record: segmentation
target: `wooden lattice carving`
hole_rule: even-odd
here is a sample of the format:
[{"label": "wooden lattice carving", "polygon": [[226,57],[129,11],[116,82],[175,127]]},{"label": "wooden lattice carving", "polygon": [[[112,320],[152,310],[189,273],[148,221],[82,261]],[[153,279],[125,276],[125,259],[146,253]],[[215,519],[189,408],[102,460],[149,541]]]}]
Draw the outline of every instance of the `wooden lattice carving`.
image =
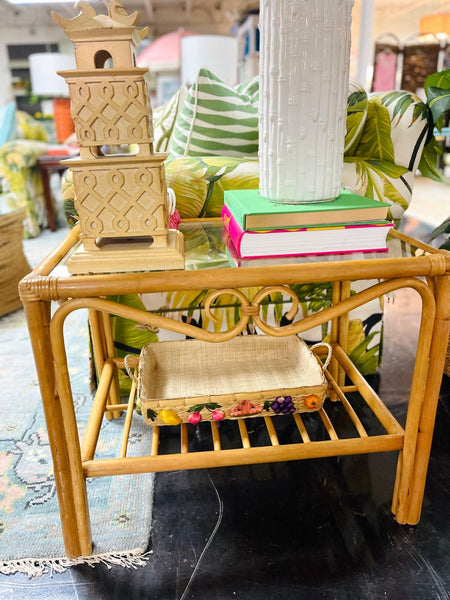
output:
[{"label": "wooden lattice carving", "polygon": [[99,146],[136,143],[141,144],[150,144],[153,140],[151,113],[148,88],[144,74],[148,69],[134,69],[127,72],[116,70],[110,70],[107,82],[103,76],[89,74],[84,77],[66,77],[70,92],[72,117],[75,123],[75,130],[79,146],[88,147],[95,143]]},{"label": "wooden lattice carving", "polygon": [[87,172],[83,165],[79,167],[72,165],[74,185],[77,190],[77,205],[80,217],[80,224],[84,246],[94,249],[90,240],[95,240],[99,237],[113,238],[135,236],[154,236],[155,244],[162,245],[167,236],[168,218],[165,202],[166,189],[165,180],[157,163],[153,165],[148,161],[131,160],[128,164],[121,160],[121,166],[114,166],[115,158],[105,158],[100,162],[94,163]]}]

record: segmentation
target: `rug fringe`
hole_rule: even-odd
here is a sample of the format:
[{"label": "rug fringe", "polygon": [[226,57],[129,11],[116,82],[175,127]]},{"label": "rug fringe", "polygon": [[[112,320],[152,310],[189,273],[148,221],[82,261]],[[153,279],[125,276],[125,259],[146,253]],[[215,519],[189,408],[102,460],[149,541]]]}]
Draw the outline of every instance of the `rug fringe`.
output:
[{"label": "rug fringe", "polygon": [[146,565],[153,551],[148,551],[143,554],[141,549],[132,551],[100,554],[70,559],[66,557],[62,557],[49,559],[35,559],[31,558],[25,559],[6,561],[0,563],[0,574],[9,575],[19,573],[26,574],[28,578],[39,577],[48,573],[52,578],[54,573],[63,573],[69,568],[77,565],[86,564],[93,568],[96,564],[104,564],[109,570],[114,566],[119,566],[136,569]]}]

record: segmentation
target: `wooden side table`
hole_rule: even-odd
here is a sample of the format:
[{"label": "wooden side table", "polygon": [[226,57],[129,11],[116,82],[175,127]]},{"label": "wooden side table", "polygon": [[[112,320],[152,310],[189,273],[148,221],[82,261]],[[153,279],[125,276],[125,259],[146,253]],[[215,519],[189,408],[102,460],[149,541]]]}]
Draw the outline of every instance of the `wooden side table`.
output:
[{"label": "wooden side table", "polygon": [[61,173],[67,169],[67,166],[61,163],[62,160],[69,158],[69,155],[44,155],[37,158],[43,184],[44,196],[48,227],[52,231],[57,231],[57,219],[55,209],[55,201],[51,190],[50,181],[50,176],[52,172],[56,172]]},{"label": "wooden side table", "polygon": [[[92,553],[92,539],[86,485],[86,478],[284,461],[376,452],[398,451],[398,464],[392,502],[392,510],[398,523],[415,525],[419,521],[450,325],[450,253],[434,249],[394,231],[388,239],[389,252],[348,255],[341,257],[299,257],[297,263],[267,262],[267,266],[245,266],[233,268],[212,261],[195,270],[189,260],[194,248],[186,253],[186,270],[75,275],[70,275],[65,264],[66,256],[79,241],[80,230],[77,224],[62,244],[21,282],[20,291],[28,322],[52,452],[66,554],[70,558]],[[124,368],[124,361],[115,354],[109,315],[116,315],[147,325],[216,343],[230,339],[245,331],[250,317],[267,335],[280,336],[297,335],[328,321],[332,321],[331,340],[333,356],[327,375],[332,396],[341,403],[354,427],[351,437],[341,436],[330,415],[322,407],[317,416],[325,428],[325,438],[310,436],[300,414],[293,417],[300,436],[297,443],[280,443],[271,416],[264,417],[267,439],[266,445],[253,444],[243,418],[239,420],[240,446],[229,449],[223,447],[220,426],[211,421],[210,450],[199,451],[189,445],[189,427],[184,424],[173,427],[180,440],[173,453],[160,452],[159,426],[153,427],[152,449],[149,455],[134,457],[126,455],[132,418],[143,418],[134,414],[135,389],[132,385],[129,401],[122,404],[117,383],[117,371]],[[355,308],[401,288],[413,288],[422,299],[422,316],[411,388],[404,393],[409,397],[406,425],[402,426],[354,366],[347,354],[348,313]],[[240,321],[225,331],[211,332],[167,316],[122,305],[107,298],[124,294],[190,290],[197,291],[206,289],[205,309],[209,310],[218,296],[231,293],[241,300]],[[63,333],[64,321],[70,311],[88,308],[96,368],[100,376],[89,421],[81,441],[74,406]],[[300,312],[288,325],[270,326],[259,316],[266,296],[276,290],[291,296],[289,285],[311,283],[333,282],[332,305],[304,318]],[[126,411],[120,450],[115,458],[99,459],[95,455],[103,419],[118,416]],[[378,424],[375,430],[366,430],[352,405],[351,394],[356,391]],[[221,230],[221,223],[181,223],[183,234],[190,227]],[[350,281],[371,280],[372,284],[362,291],[351,294]],[[222,257],[224,249],[218,245],[210,251]],[[51,301],[58,301],[59,308],[52,314]]]}]

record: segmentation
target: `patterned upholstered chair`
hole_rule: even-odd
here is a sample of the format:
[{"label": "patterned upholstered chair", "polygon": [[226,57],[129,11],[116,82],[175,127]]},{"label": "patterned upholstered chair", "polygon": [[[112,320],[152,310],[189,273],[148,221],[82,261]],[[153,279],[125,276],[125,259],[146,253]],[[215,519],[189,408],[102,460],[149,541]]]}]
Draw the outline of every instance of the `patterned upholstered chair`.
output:
[{"label": "patterned upholstered chair", "polygon": [[46,130],[30,115],[21,111],[16,111],[14,115],[15,123],[13,136],[0,146],[0,194],[4,194],[9,209],[25,208],[24,237],[30,238],[38,236],[41,230],[46,224],[46,216],[42,181],[37,160],[39,156],[46,154],[48,146]]}]

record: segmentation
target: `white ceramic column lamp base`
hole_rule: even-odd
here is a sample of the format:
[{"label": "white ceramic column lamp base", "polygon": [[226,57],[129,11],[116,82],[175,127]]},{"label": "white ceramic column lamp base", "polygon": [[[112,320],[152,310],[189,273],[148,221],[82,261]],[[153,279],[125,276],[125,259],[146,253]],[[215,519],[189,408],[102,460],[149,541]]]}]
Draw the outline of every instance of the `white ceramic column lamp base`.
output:
[{"label": "white ceramic column lamp base", "polygon": [[260,136],[259,145],[260,167],[260,194],[271,201],[290,203],[321,202],[335,199],[340,194],[346,124],[347,96],[349,71],[351,12],[354,0],[261,0],[260,7]]}]

